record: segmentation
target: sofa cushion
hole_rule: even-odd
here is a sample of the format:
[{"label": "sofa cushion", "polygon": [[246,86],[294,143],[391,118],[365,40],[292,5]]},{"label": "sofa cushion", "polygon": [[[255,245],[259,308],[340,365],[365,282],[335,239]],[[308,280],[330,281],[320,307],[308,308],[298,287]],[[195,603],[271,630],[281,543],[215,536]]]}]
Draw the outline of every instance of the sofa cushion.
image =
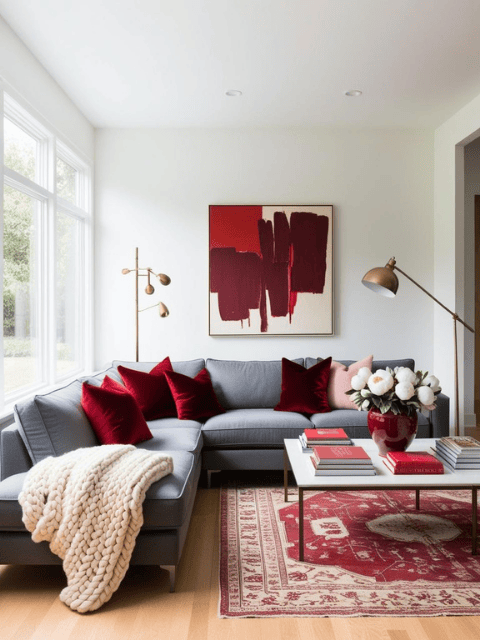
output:
[{"label": "sofa cushion", "polygon": [[283,358],[282,363],[282,374],[281,397],[280,402],[273,409],[277,411],[291,411],[308,415],[319,413],[330,412],[330,406],[327,399],[327,389],[330,373],[331,357],[318,363],[309,369]]},{"label": "sofa cushion", "polygon": [[163,452],[173,458],[174,472],[152,484],[147,491],[143,508],[144,524],[141,529],[167,529],[181,526],[187,517],[189,504],[192,492],[196,492],[196,477],[195,472],[198,462],[193,454],[187,451],[167,450]]},{"label": "sofa cushion", "polygon": [[204,368],[193,378],[174,372],[166,372],[166,378],[175,402],[177,412],[179,420],[199,420],[203,421],[209,418],[225,412],[223,408],[219,403],[216,397],[208,371]]},{"label": "sofa cushion", "polygon": [[18,497],[23,487],[24,480],[28,472],[23,472],[8,477],[0,483],[0,501],[1,523],[1,530],[21,531],[25,532],[26,528],[22,520],[22,508],[18,502]]},{"label": "sofa cushion", "polygon": [[152,431],[165,428],[173,429],[186,428],[193,428],[197,431],[201,430],[202,423],[197,421],[191,420],[180,420],[177,418],[164,418],[156,420],[147,421],[148,426]]},{"label": "sofa cushion", "polygon": [[[191,377],[195,377],[205,366],[205,360],[201,359],[195,359],[193,360],[171,362],[173,370],[184,375]],[[158,362],[137,362],[113,360],[111,368],[106,371],[109,376],[111,370],[117,371],[117,367],[121,365],[128,368],[137,370],[138,371],[149,372],[158,365]]]},{"label": "sofa cushion", "polygon": [[[387,366],[393,369],[398,366],[399,367],[407,367],[415,371],[415,363],[413,359],[398,359],[394,360],[373,360],[372,365],[372,373],[380,369],[386,369]],[[318,362],[322,360],[322,358],[315,358],[307,357],[305,360],[305,364],[306,368],[309,368]],[[338,362],[348,367],[356,362],[353,360],[339,360]]]},{"label": "sofa cushion", "polygon": [[[310,416],[310,420],[313,424],[315,428],[337,428],[341,427],[345,429],[350,437],[370,437],[367,431],[366,435],[360,436],[348,431],[349,428],[363,427],[367,428],[367,418],[368,412],[364,411],[345,409],[339,409],[327,414],[320,413]],[[417,413],[419,426],[428,425],[428,420],[422,413]]]},{"label": "sofa cushion", "polygon": [[196,456],[201,452],[203,441],[201,428],[179,426],[181,427],[175,427],[153,428],[151,424],[156,424],[160,421],[155,422],[149,423],[153,437],[150,439],[138,444],[137,447],[151,451],[159,451],[170,450],[187,451],[192,453]]},{"label": "sofa cushion", "polygon": [[240,409],[228,411],[224,414],[209,419],[202,427],[204,445],[213,447],[226,448],[240,448],[245,447],[249,448],[282,447],[284,438],[297,438],[305,428],[311,428],[311,422],[304,416],[298,413],[277,412],[272,409],[257,408],[255,409]]},{"label": "sofa cushion", "polygon": [[82,383],[82,406],[101,444],[135,444],[150,439],[152,435],[138,404],[134,397],[119,383],[105,376],[101,387],[91,385],[87,382]]},{"label": "sofa cushion", "polygon": [[[281,360],[271,361],[235,361],[207,359],[206,367],[210,375],[215,392],[221,405],[226,409],[274,408],[279,402],[281,393],[282,367]],[[296,359],[292,361],[304,366],[304,359]]]},{"label": "sofa cushion", "polygon": [[149,372],[140,371],[119,365],[118,371],[127,389],[135,397],[146,420],[153,420],[168,417],[176,417],[176,407],[168,384],[165,375],[166,372],[172,372],[173,369],[168,356],[165,360],[158,364]]},{"label": "sofa cushion", "polygon": [[95,446],[99,443],[88,419],[81,405],[81,382],[77,380],[68,385],[44,395],[38,395],[28,400],[18,404],[14,408],[14,416],[24,443],[34,464],[50,456],[57,456],[77,448]]},{"label": "sofa cushion", "polygon": [[[142,529],[157,529],[179,527],[186,518],[191,492],[196,490],[195,478],[196,458],[190,451],[173,451],[167,450],[164,454],[172,456],[174,468],[173,473],[152,484],[148,490],[143,505],[144,524]],[[22,521],[22,508],[18,502],[18,497],[22,489],[26,473],[21,473],[9,477],[0,483],[0,507],[2,515],[2,529],[26,532],[25,526]]]}]

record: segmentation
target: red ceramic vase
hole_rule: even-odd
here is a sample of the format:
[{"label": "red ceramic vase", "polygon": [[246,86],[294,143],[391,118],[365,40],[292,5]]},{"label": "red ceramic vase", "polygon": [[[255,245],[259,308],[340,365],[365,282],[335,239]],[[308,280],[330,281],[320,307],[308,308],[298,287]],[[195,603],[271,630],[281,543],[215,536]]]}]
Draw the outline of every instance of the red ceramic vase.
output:
[{"label": "red ceramic vase", "polygon": [[416,413],[412,416],[402,414],[396,415],[391,412],[387,412],[383,414],[376,408],[369,409],[368,416],[367,415],[368,428],[373,440],[377,446],[381,456],[385,456],[389,451],[405,451],[414,439],[417,431],[417,423],[418,421]]}]

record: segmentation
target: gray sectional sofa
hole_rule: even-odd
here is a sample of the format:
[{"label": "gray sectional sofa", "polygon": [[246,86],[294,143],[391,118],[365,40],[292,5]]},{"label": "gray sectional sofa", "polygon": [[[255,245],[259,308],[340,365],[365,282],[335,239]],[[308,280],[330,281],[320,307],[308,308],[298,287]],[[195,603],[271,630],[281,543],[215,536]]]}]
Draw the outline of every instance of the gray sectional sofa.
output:
[{"label": "gray sectional sofa", "polygon": [[[172,590],[175,580],[175,569],[179,562],[187,533],[201,470],[207,470],[208,481],[213,470],[278,470],[283,468],[283,439],[297,437],[306,427],[343,427],[350,436],[356,438],[369,438],[366,413],[347,409],[306,417],[300,414],[274,411],[273,407],[280,401],[282,361],[233,361],[200,359],[172,363],[174,371],[193,377],[206,366],[218,399],[227,412],[211,418],[204,423],[168,418],[147,422],[154,438],[136,445],[146,449],[166,452],[173,457],[174,473],[151,485],[144,504],[144,524],[138,537],[131,564],[156,564],[169,568]],[[99,444],[81,406],[81,385],[84,380],[99,385],[106,374],[120,382],[119,365],[148,372],[157,364],[114,361],[109,369],[92,377],[83,378],[45,395],[39,395],[15,407],[15,423],[0,432],[0,564],[58,564],[62,561],[50,552],[47,543],[34,543],[24,526],[18,498],[26,474],[32,465],[49,456],[57,456],[74,449]],[[429,417],[419,413],[418,437],[441,437],[449,434],[449,398],[441,393],[437,400],[437,408]],[[400,366],[414,367],[413,360],[373,361],[373,369]],[[309,368],[317,363],[317,359],[307,358],[294,361]],[[341,361],[348,366],[354,361]]]}]

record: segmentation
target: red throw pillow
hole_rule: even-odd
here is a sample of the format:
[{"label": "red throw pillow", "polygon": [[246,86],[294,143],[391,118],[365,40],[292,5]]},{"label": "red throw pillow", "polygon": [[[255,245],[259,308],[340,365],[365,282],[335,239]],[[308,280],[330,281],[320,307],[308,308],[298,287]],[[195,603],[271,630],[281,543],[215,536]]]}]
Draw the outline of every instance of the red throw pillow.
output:
[{"label": "red throw pillow", "polygon": [[82,383],[82,395],[81,404],[101,444],[135,444],[153,438],[152,434],[134,397],[121,385],[106,376],[100,388],[86,383]]},{"label": "red throw pillow", "polygon": [[317,413],[331,412],[327,397],[327,389],[332,358],[330,357],[308,369],[283,357],[282,360],[282,388],[280,402],[275,407],[275,411],[290,411],[310,415]]},{"label": "red throw pillow", "polygon": [[170,417],[176,417],[177,414],[173,397],[165,377],[166,372],[172,372],[173,370],[169,357],[167,357],[152,369],[149,373],[131,369],[119,365],[118,369],[126,388],[133,396],[136,400],[146,420],[153,420]]},{"label": "red throw pillow", "polygon": [[100,387],[112,391],[128,393],[127,389],[120,383],[116,381],[108,376],[105,376]]},{"label": "red throw pillow", "polygon": [[165,375],[174,398],[179,420],[195,420],[200,421],[226,412],[218,401],[216,397],[208,371],[204,367],[193,379],[177,372],[167,372]]}]

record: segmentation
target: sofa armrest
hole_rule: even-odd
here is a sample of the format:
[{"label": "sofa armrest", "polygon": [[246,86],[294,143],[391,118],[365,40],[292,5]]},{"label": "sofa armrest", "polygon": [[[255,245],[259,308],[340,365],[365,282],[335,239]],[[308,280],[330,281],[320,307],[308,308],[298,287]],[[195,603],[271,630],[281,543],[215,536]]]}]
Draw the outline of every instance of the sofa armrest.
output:
[{"label": "sofa armrest", "polygon": [[21,473],[29,470],[32,465],[30,457],[18,430],[15,424],[7,427],[0,432],[0,481],[15,474]]},{"label": "sofa armrest", "polygon": [[432,424],[432,435],[435,439],[451,435],[450,434],[450,398],[441,392],[437,397],[436,402],[436,409],[430,412],[430,417]]}]

